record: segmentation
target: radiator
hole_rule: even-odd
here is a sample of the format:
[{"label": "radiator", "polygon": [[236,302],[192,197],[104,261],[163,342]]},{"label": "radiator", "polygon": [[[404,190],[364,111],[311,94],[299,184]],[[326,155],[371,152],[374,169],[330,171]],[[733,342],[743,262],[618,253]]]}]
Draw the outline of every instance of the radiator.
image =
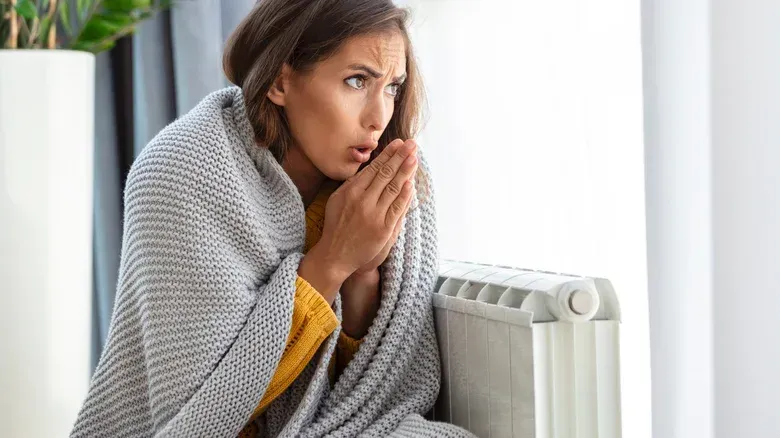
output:
[{"label": "radiator", "polygon": [[442,261],[440,275],[433,298],[435,322],[442,362],[442,388],[431,415],[434,420],[453,423],[468,429],[480,437],[555,438],[621,438],[619,339],[620,309],[614,289],[608,280],[548,272],[448,261]]}]

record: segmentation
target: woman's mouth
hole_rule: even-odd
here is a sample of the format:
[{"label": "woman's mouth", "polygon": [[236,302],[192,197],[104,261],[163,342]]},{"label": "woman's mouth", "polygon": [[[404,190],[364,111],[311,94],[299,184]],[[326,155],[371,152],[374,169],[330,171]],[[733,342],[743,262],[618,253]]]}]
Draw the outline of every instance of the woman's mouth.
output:
[{"label": "woman's mouth", "polygon": [[363,163],[367,162],[370,158],[372,150],[368,147],[351,147],[350,152],[353,159],[358,162]]}]

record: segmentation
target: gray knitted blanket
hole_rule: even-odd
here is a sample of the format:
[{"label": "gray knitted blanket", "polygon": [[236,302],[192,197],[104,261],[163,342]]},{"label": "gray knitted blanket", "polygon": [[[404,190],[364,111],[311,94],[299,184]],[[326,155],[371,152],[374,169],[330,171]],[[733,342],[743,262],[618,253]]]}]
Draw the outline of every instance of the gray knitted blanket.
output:
[{"label": "gray knitted blanket", "polygon": [[[107,341],[72,433],[72,437],[236,437],[260,401],[281,358],[291,326],[297,271],[305,238],[304,206],[295,186],[269,152],[255,145],[239,88],[225,88],[206,97],[196,108],[164,129],[145,148],[132,166],[125,189],[125,220],[117,296]],[[407,214],[402,231],[382,270],[382,297],[380,309],[360,348],[331,391],[326,370],[339,333],[335,331],[290,388],[270,405],[266,413],[266,433],[271,436],[470,436],[467,432],[443,423],[428,422],[421,417],[434,404],[440,385],[440,364],[433,323],[431,296],[437,276],[437,240],[432,194]],[[340,316],[340,300],[334,306]]]}]

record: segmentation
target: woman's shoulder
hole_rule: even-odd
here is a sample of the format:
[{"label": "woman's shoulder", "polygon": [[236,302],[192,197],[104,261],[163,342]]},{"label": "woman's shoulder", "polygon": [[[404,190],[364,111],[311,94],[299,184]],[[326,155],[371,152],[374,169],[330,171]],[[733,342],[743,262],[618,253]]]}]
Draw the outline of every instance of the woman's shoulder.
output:
[{"label": "woman's shoulder", "polygon": [[226,109],[230,108],[237,92],[232,88],[227,88],[211,93],[203,99],[192,109],[169,124],[150,140],[143,149],[135,161],[143,163],[145,159],[151,156],[162,154],[172,154],[184,160],[189,157],[209,160],[211,156],[224,155],[232,142],[241,142],[245,141],[226,118],[225,113]]},{"label": "woman's shoulder", "polygon": [[[125,185],[125,212],[144,217],[164,211],[167,215],[190,217],[194,223],[234,227],[237,221],[289,229],[289,222],[278,216],[294,212],[304,212],[300,197],[290,178],[284,178],[284,172],[268,153],[249,152],[256,149],[248,125],[242,125],[242,105],[240,90],[226,89],[211,94],[192,110],[166,127],[150,141],[133,163]],[[304,234],[303,225],[298,231],[296,223],[295,233]]]},{"label": "woman's shoulder", "polygon": [[245,158],[242,157],[246,135],[239,132],[227,111],[231,110],[231,101],[235,97],[236,89],[228,88],[213,93],[207,96],[194,108],[162,129],[143,149],[133,162],[127,181],[128,186],[140,179],[147,181],[174,181],[186,188],[190,185],[222,185],[235,178],[235,162]]}]

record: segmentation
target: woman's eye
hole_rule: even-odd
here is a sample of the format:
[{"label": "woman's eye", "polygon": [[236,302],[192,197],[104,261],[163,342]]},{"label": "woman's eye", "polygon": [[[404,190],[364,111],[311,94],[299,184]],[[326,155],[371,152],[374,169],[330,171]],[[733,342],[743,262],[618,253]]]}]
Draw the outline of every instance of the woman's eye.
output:
[{"label": "woman's eye", "polygon": [[353,88],[358,89],[363,89],[365,85],[365,79],[358,76],[354,76],[356,77],[352,77],[345,80],[346,83]]},{"label": "woman's eye", "polygon": [[400,88],[400,84],[392,84],[388,86],[388,94],[391,96],[396,97],[398,94]]}]

